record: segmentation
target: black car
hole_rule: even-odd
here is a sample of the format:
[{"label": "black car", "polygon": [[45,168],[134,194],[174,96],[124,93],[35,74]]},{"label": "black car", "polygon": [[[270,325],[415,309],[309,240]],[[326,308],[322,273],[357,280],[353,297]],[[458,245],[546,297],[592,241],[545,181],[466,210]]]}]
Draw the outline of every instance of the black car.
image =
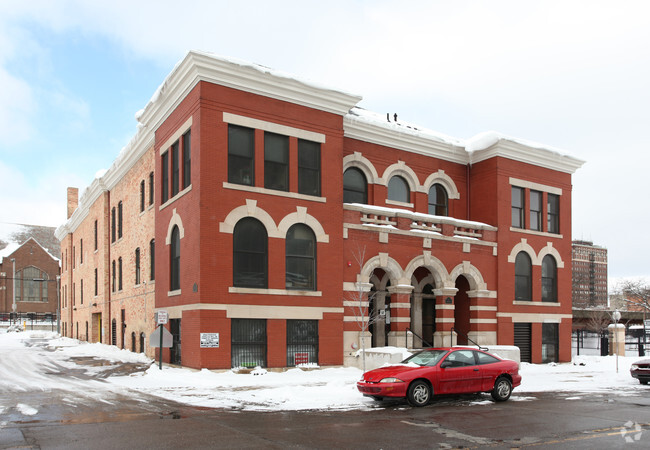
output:
[{"label": "black car", "polygon": [[631,365],[630,370],[631,376],[638,379],[641,384],[648,384],[650,381],[650,359],[643,359],[638,361]]}]

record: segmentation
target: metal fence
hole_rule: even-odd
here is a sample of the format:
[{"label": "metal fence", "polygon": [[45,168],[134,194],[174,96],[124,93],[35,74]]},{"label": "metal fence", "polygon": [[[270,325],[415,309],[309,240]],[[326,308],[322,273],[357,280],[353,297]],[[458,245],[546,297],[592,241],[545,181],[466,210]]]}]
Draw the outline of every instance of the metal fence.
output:
[{"label": "metal fence", "polygon": [[[598,355],[603,356],[609,354],[609,337],[607,333],[599,333],[582,330],[574,330],[572,334],[572,355]],[[643,356],[647,353],[650,342],[650,334],[646,335],[644,340],[643,331],[637,332],[636,330],[626,329],[625,342],[625,356]]]},{"label": "metal fence", "polygon": [[53,331],[57,331],[58,319],[57,313],[30,313],[19,312],[15,313],[0,313],[0,325],[7,326],[15,324],[22,325],[28,330],[41,329],[47,329]]}]

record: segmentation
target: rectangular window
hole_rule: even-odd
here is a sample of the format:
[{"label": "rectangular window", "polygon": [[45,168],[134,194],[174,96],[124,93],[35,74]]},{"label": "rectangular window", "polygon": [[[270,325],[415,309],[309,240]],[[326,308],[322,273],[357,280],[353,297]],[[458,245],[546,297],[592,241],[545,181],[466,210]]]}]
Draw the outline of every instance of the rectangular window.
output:
[{"label": "rectangular window", "polygon": [[80,264],[83,264],[83,239],[80,239]]},{"label": "rectangular window", "polygon": [[76,248],[74,245],[72,250],[73,270],[76,266]]},{"label": "rectangular window", "polygon": [[558,323],[542,323],[542,363],[547,363],[558,362],[559,335],[558,330]]},{"label": "rectangular window", "polygon": [[297,366],[301,364],[318,363],[318,345],[319,341],[318,330],[318,320],[287,320],[286,324],[287,328],[286,334],[287,336],[287,367]]},{"label": "rectangular window", "polygon": [[162,155],[162,182],[161,200],[163,204],[168,200],[169,196],[169,152],[167,152]]},{"label": "rectangular window", "polygon": [[254,130],[249,128],[242,127],[234,125],[228,125],[228,180],[230,183],[254,186]]},{"label": "rectangular window", "polygon": [[145,182],[143,179],[140,184],[140,212],[143,212],[145,208]]},{"label": "rectangular window", "polygon": [[524,219],[524,207],[525,203],[524,194],[524,188],[512,186],[511,198],[512,200],[511,206],[512,218],[512,227],[517,228],[524,228],[525,224]]},{"label": "rectangular window", "polygon": [[98,222],[96,219],[94,222],[94,250],[98,250]]},{"label": "rectangular window", "polygon": [[118,204],[118,227],[117,231],[118,235],[118,239],[121,239],[123,235],[123,203],[120,201]]},{"label": "rectangular window", "polygon": [[118,260],[118,267],[119,265],[118,272],[118,289],[120,292],[123,288],[123,282],[122,284],[123,278],[123,266],[122,259],[121,256]]},{"label": "rectangular window", "polygon": [[150,242],[150,280],[155,280],[155,241],[153,238]]},{"label": "rectangular window", "polygon": [[140,250],[138,247],[135,252],[135,285],[139,285],[141,281],[140,278]]},{"label": "rectangular window", "polygon": [[530,190],[530,229],[537,231],[542,231],[542,192],[538,191]]},{"label": "rectangular window", "polygon": [[98,294],[98,270],[96,267],[94,270],[94,295],[97,296]]},{"label": "rectangular window", "polygon": [[288,136],[265,132],[264,137],[264,156],[265,160],[264,171],[264,187],[268,189],[287,191],[289,190],[289,140]]},{"label": "rectangular window", "polygon": [[232,367],[246,367],[253,368],[257,366],[266,367],[266,352],[267,346],[266,319],[231,319],[231,363]]},{"label": "rectangular window", "polygon": [[321,189],[320,170],[320,144],[315,142],[299,139],[298,142],[298,193],[307,195],[320,196]]},{"label": "rectangular window", "polygon": [[177,141],[171,146],[172,170],[172,197],[179,193],[179,178],[180,174],[179,159],[179,141]]},{"label": "rectangular window", "polygon": [[555,194],[547,194],[547,211],[548,227],[547,232],[551,233],[559,234],[559,196]]},{"label": "rectangular window", "polygon": [[83,292],[84,294],[83,287],[83,280],[80,280],[80,304],[83,304]]},{"label": "rectangular window", "polygon": [[112,291],[115,292],[116,290],[116,263],[114,259],[112,262]]},{"label": "rectangular window", "polygon": [[183,135],[183,189],[189,187],[191,183],[191,131],[187,130],[189,131]]},{"label": "rectangular window", "polygon": [[149,205],[153,205],[154,201],[154,174],[152,171],[149,175]]}]

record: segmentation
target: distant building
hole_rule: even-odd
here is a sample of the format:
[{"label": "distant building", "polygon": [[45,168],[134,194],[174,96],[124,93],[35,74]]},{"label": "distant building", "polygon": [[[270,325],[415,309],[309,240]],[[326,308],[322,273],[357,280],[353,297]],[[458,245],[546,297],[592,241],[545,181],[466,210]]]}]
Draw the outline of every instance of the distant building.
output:
[{"label": "distant building", "polygon": [[[60,273],[59,261],[60,247],[59,241],[54,237],[55,227],[0,223],[0,315],[5,315],[12,312],[23,313],[48,313],[55,314],[57,310],[57,287],[56,280]],[[16,293],[14,298],[14,285]]]},{"label": "distant building", "polygon": [[572,288],[573,308],[580,308],[606,307],[608,296],[607,273],[607,249],[593,244],[593,242],[580,240],[573,240],[572,245]]}]

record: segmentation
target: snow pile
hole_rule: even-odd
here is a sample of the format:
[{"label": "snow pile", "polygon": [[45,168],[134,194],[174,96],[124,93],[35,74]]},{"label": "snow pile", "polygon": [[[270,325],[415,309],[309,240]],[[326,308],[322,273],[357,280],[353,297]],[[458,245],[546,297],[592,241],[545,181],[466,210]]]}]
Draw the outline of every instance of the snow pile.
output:
[{"label": "snow pile", "polygon": [[[69,391],[71,396],[109,401],[111,395],[141,396],[144,402],[147,394],[196,406],[242,410],[274,411],[281,410],[361,410],[373,408],[374,401],[363,396],[356,390],[356,382],[361,378],[362,370],[350,367],[308,368],[294,368],[286,370],[258,369],[248,372],[202,370],[165,366],[160,370],[158,364],[140,354],[103,344],[88,344],[47,332],[8,333],[0,331],[0,391],[8,393],[59,390]],[[614,393],[618,395],[633,395],[649,390],[629,375],[629,366],[640,358],[634,357],[618,357],[618,373],[616,369],[617,357],[576,356],[572,363],[554,364],[521,364],[522,385],[515,389],[512,399],[533,401],[535,392],[576,392],[569,400],[600,393]],[[102,371],[131,363],[150,367],[145,370],[135,368],[129,375],[111,376],[102,380],[96,376]],[[403,348],[386,348],[391,355],[408,354]],[[35,414],[34,410],[22,406],[25,415]],[[65,371],[73,371],[84,376],[66,376]],[[101,367],[92,366],[93,361],[102,361]],[[19,409],[19,400],[11,406]],[[6,406],[0,400],[0,410]],[[479,398],[476,402],[491,401]]]}]

